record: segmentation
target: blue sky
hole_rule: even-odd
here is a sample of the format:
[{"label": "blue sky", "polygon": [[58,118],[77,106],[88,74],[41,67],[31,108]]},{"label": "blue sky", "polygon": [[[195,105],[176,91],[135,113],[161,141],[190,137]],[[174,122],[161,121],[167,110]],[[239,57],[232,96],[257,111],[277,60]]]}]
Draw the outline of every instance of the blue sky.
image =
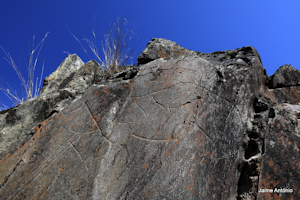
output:
[{"label": "blue sky", "polygon": [[[78,39],[91,38],[95,17],[95,31],[97,35],[97,46],[101,47],[101,36],[110,30],[110,21],[117,17],[128,16],[132,14],[127,20],[131,25],[134,32],[132,44],[137,43],[141,39],[136,49],[135,60],[152,38],[166,38],[188,49],[208,53],[219,51],[230,50],[250,45],[256,48],[262,59],[263,65],[270,77],[279,67],[285,64],[292,64],[296,69],[300,69],[299,53],[300,39],[300,1],[279,1],[269,0],[261,1],[255,0],[251,1],[231,0],[190,0],[186,1],[180,0],[95,0],[80,1],[76,0],[54,0],[50,1],[34,0],[26,1],[22,0],[0,1],[0,20],[1,30],[0,45],[11,55],[18,67],[20,60],[20,51],[23,51],[28,66],[28,38],[31,45],[34,34],[36,46],[44,38],[45,34],[49,32],[40,53],[35,76],[39,78],[44,58],[45,64],[43,79],[52,73],[68,55],[63,52],[76,53],[85,63],[90,60],[83,50],[79,43],[75,40],[66,27],[67,26]],[[20,91],[20,81],[14,71],[6,61],[4,52],[0,49],[0,73],[14,90]],[[12,103],[0,90],[0,101],[11,108]],[[21,64],[23,76],[27,78],[25,60],[22,57]],[[96,59],[84,41],[81,41],[92,59]]]}]

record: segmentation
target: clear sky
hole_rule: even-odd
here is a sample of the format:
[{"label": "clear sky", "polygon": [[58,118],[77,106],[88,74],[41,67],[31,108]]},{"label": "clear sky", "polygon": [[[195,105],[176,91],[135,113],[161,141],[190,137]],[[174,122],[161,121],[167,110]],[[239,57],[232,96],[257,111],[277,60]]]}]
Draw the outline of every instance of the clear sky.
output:
[{"label": "clear sky", "polygon": [[[97,46],[101,48],[101,36],[110,30],[110,21],[117,17],[126,17],[134,32],[132,44],[137,43],[141,39],[136,49],[135,61],[141,52],[152,38],[166,38],[188,49],[208,53],[235,49],[246,46],[253,46],[259,53],[268,75],[272,75],[279,67],[285,64],[292,64],[296,69],[300,69],[299,49],[300,45],[300,0],[291,1],[273,0],[257,1],[225,0],[137,0],[89,0],[85,1],[73,0],[54,0],[50,1],[36,0],[13,0],[0,2],[0,20],[1,30],[0,45],[11,55],[18,67],[20,60],[23,76],[27,78],[26,69],[28,62],[28,39],[32,45],[32,38],[35,34],[35,46],[41,41],[47,32],[49,32],[40,53],[35,76],[39,78],[44,58],[45,64],[43,79],[55,71],[68,54],[63,52],[76,53],[85,63],[90,60],[80,45],[73,37],[66,27],[66,25],[79,40],[92,37],[92,33],[95,14],[95,30],[97,37]],[[20,91],[21,85],[16,73],[6,61],[4,52],[0,48],[0,75],[4,77],[14,90]],[[0,100],[10,108],[13,104],[0,90]],[[84,41],[81,41],[92,59],[96,59]],[[23,57],[19,60],[22,49],[26,61],[26,66]]]}]

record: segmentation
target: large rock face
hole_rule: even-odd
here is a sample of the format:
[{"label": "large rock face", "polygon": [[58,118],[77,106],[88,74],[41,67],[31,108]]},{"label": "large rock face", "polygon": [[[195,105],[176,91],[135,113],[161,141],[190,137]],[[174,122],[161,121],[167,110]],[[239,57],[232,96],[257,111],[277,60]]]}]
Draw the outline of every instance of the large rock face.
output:
[{"label": "large rock face", "polygon": [[[185,49],[173,42],[162,39],[153,39],[139,58],[139,67],[121,72],[115,76],[115,81],[111,78],[106,80],[101,76],[83,87],[81,82],[73,81],[83,73],[75,72],[59,84],[67,88],[80,85],[79,90],[84,92],[82,96],[72,92],[77,98],[70,101],[69,105],[53,113],[35,128],[30,139],[20,145],[18,149],[3,157],[0,163],[0,199],[227,199],[300,199],[299,150],[300,141],[298,116],[300,108],[296,104],[300,103],[294,96],[285,97],[286,92],[281,90],[281,96],[276,96],[278,88],[267,88],[270,81],[266,75],[259,56],[255,49],[251,46],[229,51],[206,54]],[[294,82],[289,84],[283,81],[288,88],[299,91]],[[276,188],[285,188],[284,192],[262,192]]]}]

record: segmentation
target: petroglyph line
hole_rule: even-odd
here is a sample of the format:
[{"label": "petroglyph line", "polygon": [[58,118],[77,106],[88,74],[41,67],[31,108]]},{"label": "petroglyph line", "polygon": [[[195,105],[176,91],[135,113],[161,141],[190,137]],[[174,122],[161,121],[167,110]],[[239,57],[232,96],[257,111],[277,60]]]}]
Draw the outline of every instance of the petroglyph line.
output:
[{"label": "petroglyph line", "polygon": [[[60,112],[64,115],[66,115],[74,112],[82,108],[81,107],[80,105],[79,107],[78,107],[73,110],[67,112],[66,109],[64,109]],[[71,101],[71,103],[72,103],[72,102]],[[68,107],[68,109],[69,109],[69,108]]]},{"label": "petroglyph line", "polygon": [[5,186],[7,182],[10,177],[14,172],[23,160],[21,159],[23,158],[21,158],[14,167],[10,173],[6,176],[5,176],[4,180],[1,180],[0,181],[2,181],[2,184],[0,185],[0,189],[4,186]]},{"label": "petroglyph line", "polygon": [[[41,174],[43,169],[46,167],[57,158],[61,156],[60,155],[66,151],[66,143],[59,147],[55,152],[48,156],[48,158],[43,161],[39,166],[37,170],[32,172],[29,177],[23,185],[21,183],[20,188],[21,189],[17,191],[19,191],[16,195],[18,196],[24,189],[26,187],[30,184],[29,183],[41,177],[38,175]],[[48,187],[52,185],[51,183]]]},{"label": "petroglyph line", "polygon": [[69,141],[67,142],[72,146],[75,151],[79,156],[81,160],[84,164],[88,172],[88,168],[86,162],[86,161],[83,160],[80,154],[73,144]]},{"label": "petroglyph line", "polygon": [[96,120],[92,114],[92,113],[87,104],[86,105],[86,101],[85,104],[84,102],[85,106],[89,112],[89,114],[93,120],[95,124],[97,127],[97,128],[102,136],[110,143],[113,143],[106,137],[107,136],[103,134],[99,126],[98,125]]},{"label": "petroglyph line", "polygon": [[171,114],[170,109],[170,100],[172,100],[170,97],[167,102],[167,106],[166,111],[167,109],[167,113],[170,117]]},{"label": "petroglyph line", "polygon": [[135,98],[131,96],[132,91],[129,96],[128,95],[128,99],[127,97],[122,107],[118,113],[122,113],[124,110],[129,101],[133,98]]},{"label": "petroglyph line", "polygon": [[167,84],[164,82],[159,84],[155,85],[152,85],[152,87],[151,91],[149,95],[152,95],[150,94],[155,93],[163,91],[172,88],[170,87],[174,87],[177,83],[172,84],[165,86],[167,87],[161,88],[160,90],[152,91],[156,89],[152,89],[155,88],[161,87]]},{"label": "petroglyph line", "polygon": [[153,96],[150,97],[154,100],[155,103],[161,106],[162,106],[166,113],[168,113],[166,109],[162,104],[155,100]]},{"label": "petroglyph line", "polygon": [[152,142],[152,141],[157,142],[164,142],[177,139],[178,138],[172,139],[164,139],[160,140],[150,139],[140,136],[138,136],[132,133],[132,129],[130,127],[128,123],[127,124],[127,125],[130,131],[130,135],[134,137],[135,138],[142,140],[144,140]]},{"label": "petroglyph line", "polygon": [[205,134],[207,138],[214,143],[216,142],[205,132],[203,128],[198,125],[198,124],[193,121],[191,122],[194,123],[204,134],[204,136]]},{"label": "petroglyph line", "polygon": [[147,116],[146,112],[139,106],[136,100],[136,98],[133,98],[136,105],[141,109],[144,114],[145,118]]},{"label": "petroglyph line", "polygon": [[171,141],[178,140],[179,137],[170,139],[150,139],[140,136],[134,135],[136,134],[131,133],[132,136],[138,139],[152,142],[170,142]]},{"label": "petroglyph line", "polygon": [[[173,109],[183,109],[183,107],[189,104],[191,104],[198,101],[199,99],[198,98],[194,98],[194,99],[187,100],[183,103],[181,103],[181,105],[175,107],[169,107],[169,106],[168,104],[169,109],[168,107],[169,110],[170,108]],[[173,99],[172,101],[174,101]]]},{"label": "petroglyph line", "polygon": [[[149,141],[152,142],[168,142],[177,140],[186,135],[188,131],[187,129],[191,129],[190,128],[192,122],[190,121],[188,125],[187,123],[186,131],[182,134],[174,138],[173,137],[169,139],[152,139],[146,138],[142,136],[138,136],[132,133],[132,130],[129,128],[130,129],[131,133],[130,131],[130,135],[138,139],[143,140]],[[174,135],[174,131],[173,134],[171,135]],[[128,126],[129,127],[129,124]]]}]

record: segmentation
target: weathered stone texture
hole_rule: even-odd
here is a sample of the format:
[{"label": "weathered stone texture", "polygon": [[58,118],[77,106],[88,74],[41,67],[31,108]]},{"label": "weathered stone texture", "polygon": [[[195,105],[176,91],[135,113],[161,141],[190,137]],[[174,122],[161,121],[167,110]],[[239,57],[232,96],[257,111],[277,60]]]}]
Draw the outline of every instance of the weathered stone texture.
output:
[{"label": "weathered stone texture", "polygon": [[61,85],[65,80],[69,80],[67,78],[79,69],[84,65],[83,61],[75,54],[74,54],[66,57],[66,58],[57,69],[57,70],[52,73],[47,77],[45,78],[43,87],[41,90],[40,94],[46,93],[50,93],[59,89],[61,89]]},{"label": "weathered stone texture", "polygon": [[93,84],[96,83],[100,82],[104,80],[104,71],[96,61],[92,60],[82,66],[77,70],[71,73],[67,78],[63,80],[59,86],[59,89],[66,89],[72,91],[76,93],[82,93],[89,87]]},{"label": "weathered stone texture", "polygon": [[75,97],[75,95],[67,91],[57,91],[50,94],[40,96],[25,102],[13,108],[0,112],[0,156],[1,160],[6,154],[12,154],[16,149],[20,145],[30,139],[34,132],[34,128],[54,113],[60,111],[72,101]]},{"label": "weathered stone texture", "polygon": [[182,55],[190,54],[194,54],[194,52],[184,48],[173,42],[172,41],[160,38],[153,38],[147,45],[147,46],[143,51],[138,58],[138,63],[139,65],[147,63],[157,59],[162,58],[166,59],[175,58]]},{"label": "weathered stone texture", "polygon": [[33,129],[40,123],[56,112],[63,110],[73,99],[78,98],[90,85],[104,80],[104,71],[96,61],[91,61],[85,64],[81,61],[81,59],[75,54],[68,56],[61,64],[56,71],[55,71],[44,80],[44,85],[40,96],[36,97],[13,108],[0,112],[0,157],[1,159],[7,154],[13,153],[19,145],[27,141],[34,134]]},{"label": "weathered stone texture", "polygon": [[300,71],[295,69],[292,65],[283,65],[276,71],[274,75],[271,76],[268,83],[270,88],[277,88],[295,86],[299,86],[300,84]]},{"label": "weathered stone texture", "polygon": [[[299,198],[299,131],[297,115],[298,109],[292,103],[281,105],[274,96],[273,90],[267,88],[267,79],[259,55],[252,46],[229,51],[206,54],[185,49],[173,42],[161,39],[153,39],[139,58],[143,57],[139,67],[128,69],[113,76],[106,80],[99,78],[100,82],[94,81],[78,90],[86,91],[66,106],[54,113],[36,127],[31,138],[10,155],[6,155],[0,162],[0,199],[227,199],[244,199]],[[258,193],[259,187],[282,187],[294,189],[294,193],[280,195]],[[78,80],[75,75],[62,81],[65,89]]]},{"label": "weathered stone texture", "polygon": [[286,189],[292,189],[293,193],[282,193],[278,192],[268,193],[259,193],[257,199],[300,199],[300,190],[299,185],[300,181],[300,177],[299,173],[300,169],[299,161],[300,155],[300,132],[299,119],[294,115],[292,115],[282,107],[277,107],[274,118],[269,118],[269,130],[266,134],[265,139],[265,153],[262,160],[261,167],[259,184],[259,188]]}]

